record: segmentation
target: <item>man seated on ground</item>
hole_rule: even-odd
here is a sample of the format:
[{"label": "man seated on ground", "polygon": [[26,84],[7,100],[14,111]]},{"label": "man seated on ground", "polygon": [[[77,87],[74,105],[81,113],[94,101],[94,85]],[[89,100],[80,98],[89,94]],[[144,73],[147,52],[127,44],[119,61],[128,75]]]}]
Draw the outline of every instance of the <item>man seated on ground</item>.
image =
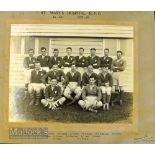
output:
[{"label": "man seated on ground", "polygon": [[89,65],[87,69],[87,72],[84,73],[82,77],[82,86],[87,86],[85,85],[89,84],[89,80],[90,76],[93,76],[95,78],[96,84],[97,85],[98,78],[97,74],[93,72],[93,66],[91,65]]},{"label": "man seated on ground", "polygon": [[87,86],[86,85],[82,91],[82,100],[81,100],[77,103],[85,110],[87,110],[93,112],[97,112],[96,108],[97,109],[99,108],[103,105],[101,101],[100,101],[102,97],[101,90],[100,88],[95,85],[95,77],[91,76],[89,79],[89,84]]},{"label": "man seated on ground", "polygon": [[[81,84],[81,74],[78,72],[76,67],[75,64],[72,64],[71,69],[71,71],[66,74],[66,78],[67,80],[66,85],[67,85],[64,91],[64,95],[66,98],[71,100],[72,101],[68,103],[68,105],[72,104],[79,99],[81,95],[81,91],[82,91],[80,86]],[[75,93],[75,97],[73,99],[72,93]]]},{"label": "man seated on ground", "polygon": [[42,78],[46,73],[46,71],[42,69],[40,64],[41,63],[37,62],[35,64],[35,68],[36,69],[32,70],[31,74],[30,83],[28,87],[28,93],[29,91],[31,102],[30,100],[30,105],[34,105],[35,102],[35,105],[39,105],[41,98],[41,92],[45,89],[45,85],[42,82]]},{"label": "man seated on ground", "polygon": [[59,85],[61,87],[62,95],[63,93],[66,82],[66,77],[63,71],[59,69],[57,64],[55,64],[54,66],[53,64],[52,70],[51,70],[44,75],[42,79],[44,84],[47,84],[48,82],[48,80],[49,76],[51,79],[55,78],[53,79],[57,79],[57,85]]},{"label": "man seated on ground", "polygon": [[111,80],[113,80],[111,75],[108,71],[108,67],[103,67],[101,68],[102,72],[98,74],[98,85],[101,89],[102,94],[103,110],[107,109],[108,111],[109,109],[109,105],[111,98],[112,85],[113,81]]},{"label": "man seated on ground", "polygon": [[63,104],[65,101],[66,100],[64,96],[63,98],[61,95],[61,87],[57,85],[57,80],[58,79],[54,78],[53,79],[49,77],[48,79],[48,83],[51,84],[45,88],[45,99],[42,99],[41,102],[45,108],[46,107],[47,107],[52,110],[56,110],[60,109],[60,106],[63,105]]}]

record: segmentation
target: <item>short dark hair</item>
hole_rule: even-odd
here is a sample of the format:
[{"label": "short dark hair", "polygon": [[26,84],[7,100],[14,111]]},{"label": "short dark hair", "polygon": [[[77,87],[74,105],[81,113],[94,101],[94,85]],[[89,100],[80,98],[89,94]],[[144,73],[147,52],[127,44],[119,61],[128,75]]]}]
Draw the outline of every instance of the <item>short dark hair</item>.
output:
[{"label": "short dark hair", "polygon": [[56,47],[53,51],[59,51]]},{"label": "short dark hair", "polygon": [[68,49],[72,50],[72,48],[70,47],[65,48]]},{"label": "short dark hair", "polygon": [[28,52],[31,51],[35,52],[34,51],[34,49],[30,48],[32,49],[28,49]]},{"label": "short dark hair", "polygon": [[109,53],[109,48],[105,48],[104,51],[107,50]]},{"label": "short dark hair", "polygon": [[94,78],[95,81],[95,76],[91,75],[89,78],[89,80],[92,78]]},{"label": "short dark hair", "polygon": [[122,56],[123,54],[123,52],[119,50],[118,49],[117,53],[121,53]]},{"label": "short dark hair", "polygon": [[96,52],[96,48],[92,48],[89,50],[95,50]]},{"label": "short dark hair", "polygon": [[45,47],[41,47],[41,51],[43,50],[47,50],[46,49]]},{"label": "short dark hair", "polygon": [[82,47],[78,48],[81,49],[84,51],[84,48]]},{"label": "short dark hair", "polygon": [[77,67],[76,63],[74,62],[70,65],[73,66]]}]

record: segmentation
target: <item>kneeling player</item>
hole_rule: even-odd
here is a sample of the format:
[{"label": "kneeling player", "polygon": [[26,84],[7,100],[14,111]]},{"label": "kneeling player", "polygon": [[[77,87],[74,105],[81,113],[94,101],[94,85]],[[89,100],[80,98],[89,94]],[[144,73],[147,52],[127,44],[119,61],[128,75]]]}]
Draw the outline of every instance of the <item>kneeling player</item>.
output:
[{"label": "kneeling player", "polygon": [[36,62],[35,64],[35,68],[36,69],[32,70],[31,75],[30,83],[28,87],[28,93],[29,91],[31,102],[30,100],[30,105],[33,105],[35,101],[35,105],[38,105],[40,103],[41,95],[41,90],[42,92],[45,88],[45,86],[42,82],[42,78],[46,73],[46,71],[42,69],[41,70],[41,66],[39,62]]},{"label": "kneeling player", "polygon": [[50,85],[45,88],[45,99],[42,99],[41,102],[44,106],[45,107],[47,107],[52,110],[58,110],[61,105],[63,105],[63,104],[65,101],[66,100],[64,96],[63,98],[61,95],[61,87],[57,85],[57,79],[55,78],[51,79],[50,77],[49,79],[49,83]]},{"label": "kneeling player", "polygon": [[[64,91],[64,96],[72,101],[69,103],[68,104],[68,105],[73,103],[79,99],[81,95],[81,91],[82,91],[80,86],[81,84],[81,74],[78,72],[76,67],[74,63],[71,67],[71,71],[66,74],[67,84],[66,89]],[[73,93],[75,93],[75,97],[73,99],[72,94]]]},{"label": "kneeling player", "polygon": [[102,94],[103,110],[107,109],[108,111],[109,109],[109,105],[111,97],[112,85],[112,79],[113,81],[111,74],[108,73],[108,67],[104,67],[103,66],[102,71],[103,72],[99,73],[98,78],[98,85],[101,89]]},{"label": "kneeling player", "polygon": [[100,101],[102,96],[101,93],[101,89],[95,85],[95,77],[91,76],[89,79],[89,84],[86,86],[84,88],[82,92],[82,101],[81,99],[78,103],[83,109],[93,112],[97,112],[96,108],[97,109],[99,108],[103,105],[101,101]]}]

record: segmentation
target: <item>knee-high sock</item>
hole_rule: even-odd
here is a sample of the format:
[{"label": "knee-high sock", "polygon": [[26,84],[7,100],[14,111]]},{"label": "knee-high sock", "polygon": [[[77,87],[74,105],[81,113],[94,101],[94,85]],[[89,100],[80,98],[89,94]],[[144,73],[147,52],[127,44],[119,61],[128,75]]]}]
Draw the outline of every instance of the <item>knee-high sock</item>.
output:
[{"label": "knee-high sock", "polygon": [[124,93],[124,91],[123,90],[120,90],[119,94],[119,98],[121,101]]},{"label": "knee-high sock", "polygon": [[103,94],[102,97],[102,101],[104,105],[106,102],[106,94]]},{"label": "knee-high sock", "polygon": [[106,103],[110,103],[111,97],[111,95],[106,95]]}]

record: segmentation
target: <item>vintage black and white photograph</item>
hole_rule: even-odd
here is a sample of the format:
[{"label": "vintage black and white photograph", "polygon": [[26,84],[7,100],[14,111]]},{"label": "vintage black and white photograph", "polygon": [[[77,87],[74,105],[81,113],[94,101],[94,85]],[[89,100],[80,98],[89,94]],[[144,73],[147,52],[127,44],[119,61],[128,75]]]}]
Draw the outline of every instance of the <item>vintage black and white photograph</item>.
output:
[{"label": "vintage black and white photograph", "polygon": [[9,121],[11,122],[34,121],[80,123],[116,123],[121,121],[129,123],[132,123],[133,106],[134,80],[134,26],[128,25],[92,25],[38,24],[11,24],[10,39],[10,54],[9,77]]}]

